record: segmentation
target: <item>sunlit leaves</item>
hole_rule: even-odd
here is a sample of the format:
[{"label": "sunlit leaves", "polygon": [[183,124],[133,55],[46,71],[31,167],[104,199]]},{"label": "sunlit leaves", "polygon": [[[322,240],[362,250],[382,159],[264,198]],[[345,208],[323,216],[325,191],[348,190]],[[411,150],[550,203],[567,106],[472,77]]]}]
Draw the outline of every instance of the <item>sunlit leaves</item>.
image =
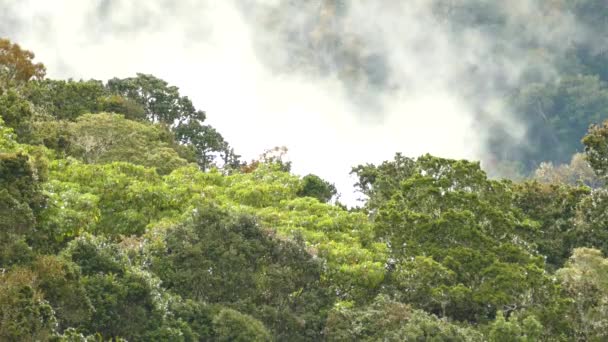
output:
[{"label": "sunlit leaves", "polygon": [[93,115],[85,115],[78,118],[76,122],[69,125],[71,135],[70,154],[81,158],[88,163],[103,163],[115,161],[128,161],[132,163],[157,168],[160,174],[165,174],[178,167],[187,165],[187,161],[181,158],[176,151],[171,149],[172,140],[171,135],[160,127],[136,122],[124,119],[122,116],[114,114],[97,114]]},{"label": "sunlit leaves", "polygon": [[564,268],[559,270],[557,274],[565,291],[573,300],[568,318],[575,323],[577,338],[583,340],[602,340],[608,337],[608,297],[608,262],[599,250],[584,248],[579,248],[574,250],[573,254]]},{"label": "sunlit leaves", "polygon": [[13,43],[7,39],[0,38],[0,90],[9,86],[22,84],[32,79],[42,79],[45,75],[46,71],[43,64],[33,62],[35,55],[30,51],[22,49],[18,44]]}]

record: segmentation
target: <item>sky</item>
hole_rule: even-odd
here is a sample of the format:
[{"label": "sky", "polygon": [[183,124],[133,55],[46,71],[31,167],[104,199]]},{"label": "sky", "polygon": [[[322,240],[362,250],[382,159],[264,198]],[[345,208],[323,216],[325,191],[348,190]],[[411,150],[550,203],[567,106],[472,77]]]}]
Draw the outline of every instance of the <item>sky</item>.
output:
[{"label": "sky", "polygon": [[[37,61],[45,63],[49,78],[102,79],[133,76],[137,73],[153,74],[180,88],[181,94],[189,97],[198,109],[206,110],[208,123],[215,126],[245,160],[251,160],[274,146],[286,146],[296,174],[314,173],[337,185],[344,203],[354,205],[359,196],[353,192],[354,177],[348,175],[352,166],[364,163],[377,163],[391,158],[397,152],[414,157],[427,153],[452,158],[483,159],[486,151],[487,121],[504,126],[514,140],[523,139],[526,128],[514,120],[496,90],[500,85],[516,83],[529,60],[514,57],[521,51],[509,45],[497,55],[495,42],[482,32],[472,30],[456,32],[438,24],[435,10],[424,0],[359,2],[304,0],[199,0],[129,0],[0,0],[0,34],[35,52]],[[528,1],[514,0],[510,7],[514,18],[524,18],[533,11]],[[561,34],[531,31],[526,33],[558,42]],[[569,30],[568,18],[561,18],[560,30]]]}]

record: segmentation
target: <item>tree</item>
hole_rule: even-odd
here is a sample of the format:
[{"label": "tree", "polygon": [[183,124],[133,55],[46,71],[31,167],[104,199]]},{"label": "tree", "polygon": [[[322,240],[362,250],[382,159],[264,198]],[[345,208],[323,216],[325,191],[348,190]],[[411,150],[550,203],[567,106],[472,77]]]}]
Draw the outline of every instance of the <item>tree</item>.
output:
[{"label": "tree", "polygon": [[608,209],[608,189],[602,188],[593,191],[583,198],[581,200],[577,207],[576,216],[574,220],[572,236],[573,243],[573,247],[589,247],[598,249],[605,253],[608,253],[608,229],[606,229],[608,222],[608,217],[605,216]]},{"label": "tree", "polygon": [[98,98],[98,107],[99,111],[103,112],[107,112],[120,114],[124,115],[126,119],[137,121],[142,121],[146,119],[145,112],[144,108],[134,100],[130,99],[117,95],[108,95],[104,97]]},{"label": "tree", "polygon": [[57,322],[52,308],[35,285],[35,274],[29,270],[24,268],[17,268],[7,272],[0,273],[0,339],[4,341],[34,341],[47,340],[56,332]]},{"label": "tree", "polygon": [[469,341],[484,341],[483,336],[472,328],[465,325],[461,326],[438,318],[423,311],[412,309],[409,305],[394,301],[387,297],[382,295],[375,298],[373,302],[366,306],[356,307],[349,303],[341,303],[331,311],[325,329],[325,335],[328,341]]},{"label": "tree", "polygon": [[187,165],[187,161],[180,157],[177,152],[172,148],[175,144],[172,135],[160,126],[128,120],[121,115],[115,114],[101,113],[84,115],[80,117],[73,123],[69,124],[69,153],[88,163],[106,163],[114,161],[127,161],[132,163],[157,168],[158,173],[165,174],[179,167]]},{"label": "tree", "polygon": [[[192,147],[196,156],[197,163],[203,171],[208,170],[212,165],[214,160],[219,153],[226,150],[226,143],[220,133],[212,127],[208,125],[202,125],[200,121],[196,120],[191,120],[186,123],[182,123],[175,128],[176,137],[180,143],[185,144]],[[225,160],[230,161],[230,157],[228,155]]]},{"label": "tree", "polygon": [[534,316],[529,316],[523,319],[519,319],[518,315],[513,315],[507,320],[502,312],[498,312],[495,321],[490,325],[489,341],[496,342],[532,342],[542,340],[542,326]]},{"label": "tree", "polygon": [[0,38],[0,92],[14,85],[21,85],[32,79],[41,79],[45,77],[46,70],[43,64],[39,63],[32,63],[35,56],[31,51],[24,50],[17,44],[13,43],[7,39]]},{"label": "tree", "polygon": [[205,121],[205,112],[196,110],[191,101],[186,97],[180,96],[178,87],[173,86],[169,86],[167,82],[152,75],[138,73],[136,77],[121,79],[115,78],[108,81],[106,87],[112,93],[134,101],[143,106],[146,117],[154,123],[159,122],[169,125],[185,122],[192,120]]},{"label": "tree", "polygon": [[[228,306],[262,321],[277,339],[288,340],[319,339],[326,311],[332,302],[328,289],[320,284],[322,263],[307,253],[302,241],[293,241],[279,238],[271,231],[261,229],[254,218],[229,212],[210,204],[195,208],[193,217],[178,225],[167,230],[162,248],[153,251],[152,270],[160,276],[166,288],[186,298],[202,303],[214,303]],[[220,334],[230,334],[225,330],[238,323],[229,320],[243,321],[231,313],[226,313],[226,322],[221,318],[214,318],[214,327],[221,327]]]},{"label": "tree", "polygon": [[220,156],[223,163],[222,167],[225,173],[230,173],[240,171],[243,164],[240,159],[240,155],[236,154],[235,150],[225,141],[221,145],[220,152]]},{"label": "tree", "polygon": [[179,336],[193,336],[191,329],[186,325],[175,320],[172,312],[168,310],[168,296],[160,286],[160,281],[153,275],[137,267],[131,265],[128,258],[120,247],[104,238],[85,234],[69,243],[66,249],[61,253],[63,257],[77,265],[82,273],[80,283],[94,310],[89,319],[79,325],[80,330],[88,334],[99,334],[104,340],[123,338],[130,340],[146,340],[157,339],[174,340]]},{"label": "tree", "polygon": [[414,171],[415,160],[404,156],[400,153],[396,153],[393,161],[386,161],[378,166],[372,164],[362,165],[355,167],[351,170],[351,174],[356,174],[358,181],[355,186],[359,191],[368,197],[365,207],[374,208],[382,202],[389,200],[394,192],[399,186],[400,182],[410,177]]},{"label": "tree", "polygon": [[74,121],[81,115],[89,113],[110,112],[124,115],[126,119],[141,121],[146,119],[143,106],[135,101],[116,94],[112,94],[100,80],[81,80],[77,81],[71,80],[56,80],[46,79],[29,83],[22,91],[27,99],[39,110],[57,120],[65,120]]},{"label": "tree", "polygon": [[554,166],[552,162],[542,162],[533,174],[533,179],[537,180],[540,182],[550,184],[566,184],[574,186],[582,184],[586,185],[592,188],[597,188],[603,185],[603,181],[596,175],[593,169],[587,160],[585,154],[580,153],[576,153],[572,158],[569,164],[563,164]]},{"label": "tree", "polygon": [[572,256],[564,268],[559,270],[557,274],[566,293],[572,300],[571,310],[566,318],[574,323],[577,340],[592,341],[599,341],[608,338],[608,295],[608,261],[599,250],[587,248],[578,248],[573,251]]},{"label": "tree", "polygon": [[[389,273],[387,290],[398,298],[402,296],[418,308],[459,320],[484,321],[491,319],[497,310],[542,309],[556,294],[549,277],[544,274],[542,257],[535,254],[532,243],[536,233],[536,225],[525,217],[514,205],[508,183],[489,180],[478,164],[460,160],[449,160],[426,155],[404,164],[399,156],[392,162],[386,162],[375,170],[371,166],[361,169],[365,176],[372,175],[369,185],[372,195],[374,226],[377,238],[388,245],[394,270]],[[427,276],[433,287],[415,286]],[[433,257],[429,259],[411,259],[417,256]]]},{"label": "tree", "polygon": [[321,202],[326,203],[330,201],[338,193],[334,185],[313,174],[310,174],[303,177],[302,182],[303,182],[302,189],[298,192],[298,196],[305,197],[312,197],[317,199]]},{"label": "tree", "polygon": [[34,171],[29,162],[29,156],[19,153],[0,153],[0,237],[5,237],[5,234],[12,234],[25,235],[33,230],[35,222],[35,218],[44,205],[45,199],[40,190]]},{"label": "tree", "polygon": [[144,233],[147,225],[163,218],[173,218],[186,210],[190,204],[190,197],[182,202],[176,200],[168,185],[162,183],[162,179],[154,169],[123,162],[117,162],[100,165],[86,165],[73,160],[61,160],[51,164],[51,181],[45,185],[45,190],[50,193],[51,201],[43,213],[42,227],[47,236],[51,237],[61,244],[70,240],[84,232],[92,232],[115,240],[121,235],[140,235]]},{"label": "tree", "polygon": [[221,342],[235,341],[236,342],[246,342],[250,341],[259,342],[266,342],[272,340],[270,334],[262,323],[250,316],[231,309],[224,309],[214,318],[213,323],[214,329],[217,336],[217,340]]},{"label": "tree", "polygon": [[591,125],[587,134],[582,141],[585,146],[585,152],[588,161],[598,176],[604,180],[608,175],[608,120],[601,124],[595,125]]},{"label": "tree", "polygon": [[110,92],[142,106],[146,117],[150,121],[167,125],[175,133],[176,140],[192,149],[198,164],[204,170],[209,169],[215,157],[221,153],[225,154],[224,162],[234,163],[235,155],[230,149],[219,132],[211,126],[202,124],[206,118],[205,112],[196,109],[189,98],[180,95],[177,87],[168,85],[168,83],[151,75],[139,74],[135,78],[116,79],[109,80],[106,86]]},{"label": "tree", "polygon": [[582,186],[572,186],[558,182],[554,183],[540,183],[535,181],[513,184],[515,203],[523,212],[527,216],[540,224],[537,237],[533,240],[537,244],[539,253],[545,257],[547,266],[550,270],[555,270],[563,266],[573,248],[581,246],[579,243],[585,239],[581,237],[582,231],[577,228],[577,219],[580,215],[581,204],[591,192],[589,188]]},{"label": "tree", "polygon": [[102,82],[95,80],[81,81],[65,80],[54,80],[46,79],[34,82],[30,82],[23,92],[29,101],[31,102],[43,112],[57,120],[68,120],[72,121],[86,113],[95,113],[102,110],[100,101],[107,93]]},{"label": "tree", "polygon": [[0,114],[6,126],[12,128],[17,135],[17,139],[21,142],[31,140],[32,130],[33,130],[31,122],[35,114],[34,106],[22,96],[19,92],[14,89],[9,89],[0,95]]},{"label": "tree", "polygon": [[69,327],[77,327],[89,321],[95,309],[92,305],[81,282],[81,274],[79,269],[74,263],[70,262],[59,256],[53,255],[38,256],[32,263],[30,267],[36,275],[35,284],[37,288],[44,296],[44,298],[52,307],[57,320],[58,330],[61,331]]}]

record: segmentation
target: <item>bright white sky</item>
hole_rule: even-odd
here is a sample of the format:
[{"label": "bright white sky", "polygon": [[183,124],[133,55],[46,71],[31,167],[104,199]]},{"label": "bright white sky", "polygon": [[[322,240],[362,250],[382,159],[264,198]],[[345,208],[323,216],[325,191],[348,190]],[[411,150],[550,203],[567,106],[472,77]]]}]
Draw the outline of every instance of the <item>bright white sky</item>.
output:
[{"label": "bright white sky", "polygon": [[[352,187],[354,180],[348,176],[351,166],[390,159],[398,150],[412,157],[428,153],[450,157],[475,158],[479,152],[480,133],[474,130],[468,108],[441,83],[442,75],[451,71],[439,55],[432,74],[421,72],[420,63],[429,63],[404,52],[391,57],[392,68],[416,74],[418,69],[423,77],[407,80],[410,85],[408,93],[378,94],[383,105],[381,115],[374,115],[353,104],[340,81],[332,78],[309,77],[303,73],[278,74],[261,63],[254,50],[251,28],[230,1],[178,1],[171,13],[165,13],[163,8],[148,1],[113,1],[115,6],[102,21],[94,7],[108,1],[65,0],[61,1],[15,0],[13,17],[19,25],[12,30],[0,33],[36,53],[37,60],[46,64],[50,78],[103,79],[134,76],[136,72],[151,73],[179,87],[182,94],[190,97],[198,109],[206,110],[209,123],[217,128],[247,161],[275,146],[287,146],[294,171],[299,174],[314,173],[336,184],[342,195],[342,201],[352,205],[356,203]],[[394,38],[389,32],[382,36],[377,39]],[[438,46],[437,53],[447,53]]]}]

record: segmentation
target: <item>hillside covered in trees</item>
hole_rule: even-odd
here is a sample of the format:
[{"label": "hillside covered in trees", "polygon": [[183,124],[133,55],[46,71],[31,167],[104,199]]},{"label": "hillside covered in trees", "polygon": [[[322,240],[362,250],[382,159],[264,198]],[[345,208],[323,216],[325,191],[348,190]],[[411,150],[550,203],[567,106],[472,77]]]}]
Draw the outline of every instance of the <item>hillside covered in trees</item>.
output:
[{"label": "hillside covered in trees", "polygon": [[[0,39],[0,341],[540,341],[603,341],[608,339],[608,215],[608,111],[608,50],[602,42],[573,38],[569,45],[558,48],[522,34],[517,43],[539,59],[516,83],[506,83],[502,93],[529,128],[527,144],[512,144],[496,122],[490,150],[498,175],[516,165],[517,177],[506,179],[490,178],[477,161],[447,159],[426,154],[415,158],[398,153],[383,163],[352,166],[357,188],[366,198],[360,207],[348,208],[339,202],[335,185],[313,174],[302,177],[293,174],[283,148],[270,149],[255,160],[244,161],[216,129],[206,123],[206,115],[174,86],[150,74],[106,80],[59,80],[47,78],[45,65],[35,62],[33,53],[7,39]],[[435,1],[438,15],[456,31],[477,26],[497,37],[511,36],[522,23],[509,19],[499,2],[461,1]],[[602,1],[547,1],[543,19],[548,23],[569,13],[599,32],[608,32],[608,9]],[[357,59],[356,46],[347,46],[328,59],[342,68],[337,75],[347,83],[368,82],[382,86],[390,80],[377,75],[383,59]],[[330,44],[334,38],[324,27],[338,23],[347,3],[327,0],[323,18],[310,27],[317,45]],[[317,67],[309,72],[328,72],[322,61],[301,51],[295,42],[292,54]],[[546,58],[559,67],[550,78],[542,73],[541,65]],[[289,22],[278,21],[272,28],[289,33]]]}]

